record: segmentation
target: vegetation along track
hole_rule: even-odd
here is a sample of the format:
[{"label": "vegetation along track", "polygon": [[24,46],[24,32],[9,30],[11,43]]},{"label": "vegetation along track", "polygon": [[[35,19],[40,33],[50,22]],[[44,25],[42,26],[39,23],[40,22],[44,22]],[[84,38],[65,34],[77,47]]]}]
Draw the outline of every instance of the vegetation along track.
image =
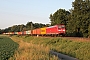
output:
[{"label": "vegetation along track", "polygon": [[[19,47],[18,51],[16,51],[16,53],[13,58],[15,58],[17,60],[26,60],[24,59],[29,60],[34,60],[32,59],[36,60],[34,59],[38,60],[42,59],[40,60],[44,59],[42,60],[47,60],[49,58],[48,54],[50,50],[53,50],[60,53],[70,56],[76,58],[80,60],[89,60],[90,58],[90,42],[86,42],[71,40],[65,38],[59,37],[53,37],[55,38],[51,37],[53,38],[49,37],[39,37],[25,36],[19,36],[15,35],[17,36],[12,36],[12,38],[15,42],[16,40],[18,44],[19,43],[20,46]],[[52,60],[56,60],[54,59],[49,59]],[[49,57],[52,58],[52,56]],[[21,49],[20,47],[21,45]]]},{"label": "vegetation along track", "polygon": [[23,37],[11,37],[11,39],[19,44],[19,48],[18,49],[15,53],[13,57],[10,58],[10,60],[49,60],[47,59],[53,60],[57,60],[57,57],[51,58],[53,57],[49,57],[49,53],[50,49],[48,46],[44,46],[43,44],[33,44],[35,43],[31,41],[33,40],[27,39],[30,41],[28,41]]}]

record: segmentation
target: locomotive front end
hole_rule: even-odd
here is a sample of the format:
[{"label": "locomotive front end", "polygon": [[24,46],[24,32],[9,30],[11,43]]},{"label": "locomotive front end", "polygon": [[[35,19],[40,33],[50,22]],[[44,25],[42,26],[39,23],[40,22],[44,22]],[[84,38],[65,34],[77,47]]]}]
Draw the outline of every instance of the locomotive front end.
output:
[{"label": "locomotive front end", "polygon": [[62,25],[58,25],[58,33],[61,35],[65,35],[66,32],[65,25],[61,24]]}]

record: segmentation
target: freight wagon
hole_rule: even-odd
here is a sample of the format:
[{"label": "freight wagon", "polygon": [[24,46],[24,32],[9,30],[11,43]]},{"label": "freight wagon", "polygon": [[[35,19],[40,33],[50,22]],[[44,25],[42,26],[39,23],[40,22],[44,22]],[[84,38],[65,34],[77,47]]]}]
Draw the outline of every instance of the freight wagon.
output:
[{"label": "freight wagon", "polygon": [[41,31],[41,35],[45,35],[46,33],[46,27],[40,29]]},{"label": "freight wagon", "polygon": [[36,28],[37,34],[38,35],[42,34],[41,33],[41,29],[39,27],[37,30]]},{"label": "freight wagon", "polygon": [[27,33],[25,34],[30,35],[31,34],[31,30],[29,30],[25,32]]}]

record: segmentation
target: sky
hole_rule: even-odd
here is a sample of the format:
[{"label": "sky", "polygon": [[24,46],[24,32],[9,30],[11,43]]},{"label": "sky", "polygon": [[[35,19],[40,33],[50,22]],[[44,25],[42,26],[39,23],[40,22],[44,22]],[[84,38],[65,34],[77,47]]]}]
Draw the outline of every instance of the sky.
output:
[{"label": "sky", "polygon": [[52,14],[58,10],[59,9],[63,9],[68,10],[72,8],[72,2],[75,0],[60,0],[62,1],[58,0],[0,0],[0,29],[4,29],[10,27],[14,25],[24,24],[24,26],[27,22],[31,22],[32,20],[33,23],[37,23],[50,24],[50,19],[49,18],[50,14]]}]

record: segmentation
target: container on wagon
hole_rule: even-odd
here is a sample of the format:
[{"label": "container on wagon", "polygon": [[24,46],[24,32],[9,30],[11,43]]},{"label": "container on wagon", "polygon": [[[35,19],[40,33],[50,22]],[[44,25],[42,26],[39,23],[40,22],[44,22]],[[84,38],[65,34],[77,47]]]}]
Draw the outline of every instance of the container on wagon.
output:
[{"label": "container on wagon", "polygon": [[11,33],[14,35],[14,32]]},{"label": "container on wagon", "polygon": [[26,31],[26,34],[31,34],[31,30],[27,30],[29,31]]},{"label": "container on wagon", "polygon": [[46,27],[42,28],[40,28],[41,32],[41,34],[46,34]]},{"label": "container on wagon", "polygon": [[11,34],[9,31],[8,34]]},{"label": "container on wagon", "polygon": [[4,32],[3,34],[5,34]]},{"label": "container on wagon", "polygon": [[31,30],[28,30],[28,34],[31,34]]},{"label": "container on wagon", "polygon": [[26,35],[26,31],[23,31],[22,34],[25,35]]},{"label": "container on wagon", "polygon": [[36,34],[37,30],[35,28],[32,32],[32,34]]},{"label": "container on wagon", "polygon": [[22,35],[22,32],[18,32],[18,35]]},{"label": "container on wagon", "polygon": [[15,36],[17,33],[18,32],[14,32]]},{"label": "container on wagon", "polygon": [[39,27],[37,30],[36,28],[36,34],[40,35],[41,33],[41,31]]},{"label": "container on wagon", "polygon": [[9,34],[12,34],[12,32],[9,32]]},{"label": "container on wagon", "polygon": [[10,33],[5,33],[8,34]]},{"label": "container on wagon", "polygon": [[6,35],[8,34],[6,33],[5,33]]}]

